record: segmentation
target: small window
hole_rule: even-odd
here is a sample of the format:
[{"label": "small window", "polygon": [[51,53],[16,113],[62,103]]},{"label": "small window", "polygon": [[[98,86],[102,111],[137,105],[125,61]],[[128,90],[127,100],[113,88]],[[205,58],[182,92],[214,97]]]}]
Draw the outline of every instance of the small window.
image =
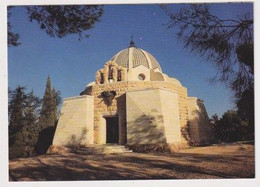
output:
[{"label": "small window", "polygon": [[100,75],[100,84],[103,84],[104,82],[104,74],[102,72]]},{"label": "small window", "polygon": [[141,80],[145,80],[145,75],[141,73],[141,74],[138,75],[138,79]]},{"label": "small window", "polygon": [[117,81],[121,81],[122,79],[122,74],[121,70],[118,70],[118,74]]},{"label": "small window", "polygon": [[108,79],[113,79],[113,72],[112,65],[109,65]]}]

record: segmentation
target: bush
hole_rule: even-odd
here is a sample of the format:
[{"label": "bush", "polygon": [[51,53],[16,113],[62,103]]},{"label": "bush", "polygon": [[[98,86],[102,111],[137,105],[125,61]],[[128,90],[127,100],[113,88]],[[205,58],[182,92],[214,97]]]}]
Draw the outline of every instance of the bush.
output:
[{"label": "bush", "polygon": [[237,141],[246,140],[250,139],[249,127],[247,122],[242,120],[239,116],[236,111],[230,110],[226,112],[225,112],[221,118],[219,120],[215,121],[214,128],[214,133],[216,140],[226,142],[232,142]]},{"label": "bush", "polygon": [[9,159],[12,159],[20,157],[26,157],[35,155],[35,152],[34,147],[38,138],[38,132],[37,132],[35,124],[27,124],[18,132],[12,135],[10,135],[9,140]]},{"label": "bush", "polygon": [[25,155],[25,146],[23,144],[23,138],[22,133],[17,133],[9,139],[9,159],[12,159],[20,157],[25,157],[26,153]]}]

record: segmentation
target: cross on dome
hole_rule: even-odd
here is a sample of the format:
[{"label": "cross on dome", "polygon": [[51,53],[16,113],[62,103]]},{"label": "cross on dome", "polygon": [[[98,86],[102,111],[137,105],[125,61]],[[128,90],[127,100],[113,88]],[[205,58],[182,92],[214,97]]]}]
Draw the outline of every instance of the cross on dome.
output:
[{"label": "cross on dome", "polygon": [[128,47],[135,47],[134,41],[133,40],[133,36],[131,36],[130,46]]}]

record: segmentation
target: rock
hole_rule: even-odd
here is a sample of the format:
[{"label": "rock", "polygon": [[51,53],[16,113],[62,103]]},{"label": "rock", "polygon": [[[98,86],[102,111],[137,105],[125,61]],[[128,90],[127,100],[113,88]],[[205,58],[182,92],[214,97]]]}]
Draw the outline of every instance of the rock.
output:
[{"label": "rock", "polygon": [[68,148],[60,146],[55,146],[51,145],[48,149],[46,153],[47,154],[60,154],[69,153],[70,152]]}]

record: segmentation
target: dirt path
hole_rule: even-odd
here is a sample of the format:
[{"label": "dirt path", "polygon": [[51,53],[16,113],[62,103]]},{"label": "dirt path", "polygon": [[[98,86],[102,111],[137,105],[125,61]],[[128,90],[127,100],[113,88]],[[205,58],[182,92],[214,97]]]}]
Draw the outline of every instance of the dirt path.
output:
[{"label": "dirt path", "polygon": [[36,157],[15,159],[9,162],[9,181],[55,181],[78,180],[104,180],[147,179],[181,179],[212,178],[253,178],[255,173],[254,164],[254,146],[249,144],[233,144],[231,145],[217,145],[205,147],[197,147],[188,149],[184,149],[177,153],[173,154],[149,154],[133,153],[102,155],[79,155],[75,154],[55,155],[44,155]]}]

